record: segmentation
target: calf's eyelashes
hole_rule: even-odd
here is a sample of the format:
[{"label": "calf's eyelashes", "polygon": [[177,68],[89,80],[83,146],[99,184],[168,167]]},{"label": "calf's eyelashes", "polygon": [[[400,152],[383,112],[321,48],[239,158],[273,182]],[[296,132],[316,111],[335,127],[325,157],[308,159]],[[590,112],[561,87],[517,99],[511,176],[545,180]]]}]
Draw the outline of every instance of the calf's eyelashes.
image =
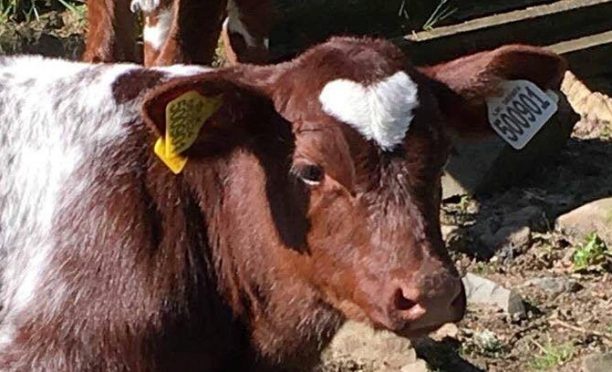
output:
[{"label": "calf's eyelashes", "polygon": [[320,185],[326,175],[322,167],[315,164],[304,162],[298,162],[293,165],[291,170],[294,175],[304,182],[307,186],[315,186]]}]

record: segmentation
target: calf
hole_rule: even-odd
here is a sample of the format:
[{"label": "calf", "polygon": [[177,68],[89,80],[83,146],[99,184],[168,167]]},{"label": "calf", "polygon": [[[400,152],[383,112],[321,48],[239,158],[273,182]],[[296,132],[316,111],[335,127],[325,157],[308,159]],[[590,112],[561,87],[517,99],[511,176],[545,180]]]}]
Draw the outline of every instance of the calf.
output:
[{"label": "calf", "polygon": [[244,370],[307,367],[346,317],[412,337],[428,333],[444,323],[461,320],[466,305],[462,283],[444,247],[439,226],[440,175],[449,151],[448,135],[459,128],[476,133],[487,131],[483,100],[503,78],[527,78],[548,89],[558,84],[563,63],[557,56],[535,48],[514,46],[472,56],[419,72],[394,45],[382,40],[334,38],[288,63],[270,66],[241,65],[214,71],[185,66],[146,69],[133,65],[92,65],[31,57],[0,58],[1,186],[0,203],[1,281],[0,369],[7,370],[60,371]]},{"label": "calf", "polygon": [[[83,59],[88,62],[138,61],[135,51],[135,18],[133,14],[141,10],[144,15],[144,66],[160,66],[180,63],[211,64],[221,29],[226,60],[232,64],[239,62],[262,63],[267,59],[268,43],[268,35],[271,23],[272,12],[269,0],[133,0],[128,4],[127,0],[88,0],[89,11],[88,15],[89,27]],[[222,23],[225,14],[227,19]]]}]

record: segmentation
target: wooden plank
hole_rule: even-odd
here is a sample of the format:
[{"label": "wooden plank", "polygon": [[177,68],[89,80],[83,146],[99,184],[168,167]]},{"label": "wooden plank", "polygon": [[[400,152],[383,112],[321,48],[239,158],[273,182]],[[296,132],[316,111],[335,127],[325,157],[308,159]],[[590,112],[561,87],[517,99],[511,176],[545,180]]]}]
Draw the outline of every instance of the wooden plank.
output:
[{"label": "wooden plank", "polygon": [[609,31],[572,40],[562,42],[548,46],[548,49],[564,56],[569,62],[571,70],[575,72],[582,78],[591,77],[606,73],[612,73],[612,30]]},{"label": "wooden plank", "polygon": [[515,0],[511,1],[505,0],[458,0],[451,2],[456,6],[457,11],[453,16],[448,19],[452,22],[445,22],[440,25],[447,25],[467,21],[472,19],[500,13],[507,12],[532,6],[541,5],[547,3],[553,3],[560,0]]},{"label": "wooden plank", "polygon": [[[385,37],[393,37],[420,29],[439,4],[439,1],[385,0],[273,0],[278,11],[277,21],[271,36],[272,53],[275,58],[284,59],[313,44],[326,39],[331,35],[340,34],[374,35]],[[435,27],[461,22],[486,15],[523,8],[532,5],[555,2],[559,0],[450,0],[447,6],[458,9],[449,18],[438,23]]]},{"label": "wooden plank", "polygon": [[503,44],[518,42],[545,46],[568,40],[608,31],[612,28],[612,0],[576,0],[572,1],[563,1],[552,4],[542,5],[498,15],[480,18],[457,25],[417,33],[398,39],[393,40],[399,45],[409,50],[415,64],[429,64],[451,59],[466,54],[496,47]]}]

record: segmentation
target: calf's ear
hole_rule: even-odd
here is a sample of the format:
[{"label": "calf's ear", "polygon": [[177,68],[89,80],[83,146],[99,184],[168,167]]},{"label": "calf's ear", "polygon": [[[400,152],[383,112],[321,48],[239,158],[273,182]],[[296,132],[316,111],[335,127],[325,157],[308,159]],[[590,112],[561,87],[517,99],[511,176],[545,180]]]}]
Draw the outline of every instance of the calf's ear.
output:
[{"label": "calf's ear", "polygon": [[174,120],[182,120],[184,124],[202,127],[217,114],[219,110],[232,104],[236,97],[232,93],[238,90],[233,82],[214,76],[198,75],[173,79],[159,86],[153,90],[145,97],[142,108],[143,119],[148,126],[158,137],[163,137]]},{"label": "calf's ear", "polygon": [[174,173],[180,173],[186,163],[188,157],[196,155],[212,155],[232,147],[240,138],[245,126],[255,118],[263,119],[263,111],[272,106],[265,99],[251,89],[242,85],[219,73],[205,73],[207,74],[174,79],[161,85],[149,93],[145,98],[142,108],[143,119],[157,139],[153,150]]},{"label": "calf's ear", "polygon": [[524,45],[507,45],[494,50],[477,53],[433,66],[420,68],[421,72],[434,80],[434,92],[438,99],[442,111],[448,119],[448,123],[460,135],[474,135],[492,132],[487,121],[486,99],[490,97],[497,95],[499,91],[499,84],[508,80],[527,80],[533,82],[544,91],[551,89],[558,90],[568,63],[563,58],[556,54],[537,47]]}]

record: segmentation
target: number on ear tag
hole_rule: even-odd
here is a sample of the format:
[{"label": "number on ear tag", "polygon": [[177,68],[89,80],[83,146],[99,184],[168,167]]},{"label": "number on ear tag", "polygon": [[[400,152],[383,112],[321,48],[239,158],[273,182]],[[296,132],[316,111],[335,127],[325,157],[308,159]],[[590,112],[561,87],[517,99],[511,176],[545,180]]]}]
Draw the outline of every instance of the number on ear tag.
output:
[{"label": "number on ear tag", "polygon": [[504,81],[500,86],[502,93],[500,97],[489,97],[487,101],[489,122],[499,136],[517,150],[524,148],[535,135],[558,110],[558,98],[553,91],[544,92],[535,84],[526,80]]}]

